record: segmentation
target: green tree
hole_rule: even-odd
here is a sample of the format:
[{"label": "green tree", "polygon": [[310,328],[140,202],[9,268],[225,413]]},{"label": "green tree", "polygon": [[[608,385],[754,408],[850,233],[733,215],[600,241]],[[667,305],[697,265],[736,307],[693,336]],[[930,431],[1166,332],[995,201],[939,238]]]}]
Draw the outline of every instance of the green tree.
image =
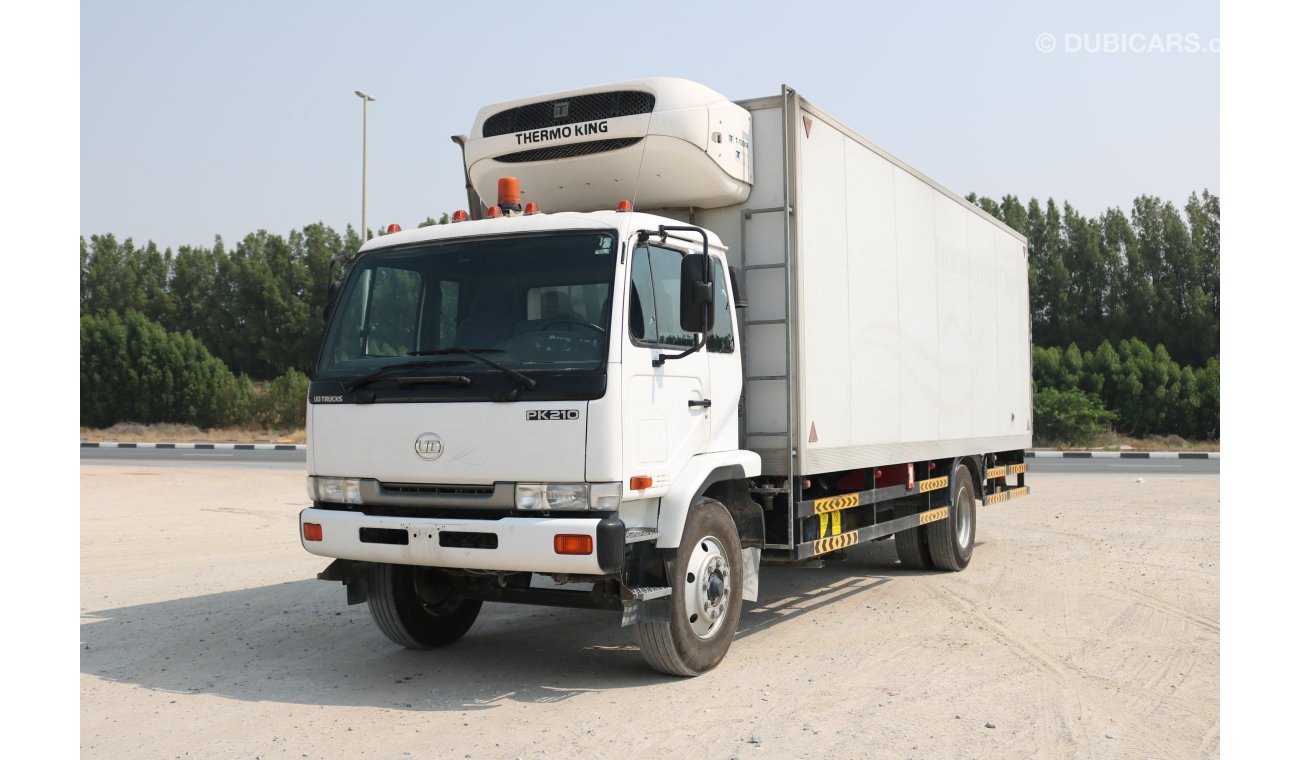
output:
[{"label": "green tree", "polygon": [[112,311],[81,317],[81,425],[103,428],[124,420],[143,423],[174,422],[209,427],[221,424],[243,425],[249,420],[239,414],[248,402],[244,395],[251,386],[240,382],[220,360],[213,356],[191,334],[169,332],[134,309],[121,316]]},{"label": "green tree", "polygon": [[1045,388],[1034,392],[1034,438],[1038,445],[1086,446],[1093,444],[1100,435],[1106,431],[1108,423],[1114,418],[1114,414],[1105,408],[1098,399],[1076,388],[1061,390]]}]

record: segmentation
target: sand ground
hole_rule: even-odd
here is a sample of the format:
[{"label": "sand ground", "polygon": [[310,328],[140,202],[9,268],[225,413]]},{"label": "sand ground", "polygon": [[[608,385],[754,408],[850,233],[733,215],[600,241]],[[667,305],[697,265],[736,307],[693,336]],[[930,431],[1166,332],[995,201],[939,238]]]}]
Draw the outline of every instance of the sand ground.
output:
[{"label": "sand ground", "polygon": [[90,463],[81,467],[81,747],[83,758],[560,757],[607,758],[1036,757],[1217,757],[1219,750],[1219,479],[1059,476],[1031,478],[1032,497],[980,509],[974,562],[962,573],[916,573],[897,567],[892,540],[871,544],[821,568],[764,567],[759,602],[746,604],[737,639],[720,667],[694,680],[664,677],[644,667],[631,629],[621,629],[617,614],[488,604],[467,638],[445,650],[413,653],[391,645],[373,625],[364,605],[347,607],[341,585],[314,579],[327,562],[300,549],[295,516],[306,503],[302,469],[231,468],[193,469]]}]

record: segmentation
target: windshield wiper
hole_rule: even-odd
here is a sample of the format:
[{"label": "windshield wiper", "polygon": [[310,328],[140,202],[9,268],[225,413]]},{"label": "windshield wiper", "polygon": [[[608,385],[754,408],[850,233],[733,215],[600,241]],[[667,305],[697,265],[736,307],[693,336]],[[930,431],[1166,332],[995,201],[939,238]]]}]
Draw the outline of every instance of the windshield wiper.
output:
[{"label": "windshield wiper", "polygon": [[459,347],[448,347],[448,348],[407,352],[407,355],[419,356],[455,354],[461,354],[469,356],[520,381],[529,390],[534,390],[537,384],[536,380],[522,373],[482,356],[477,352],[502,352],[502,349],[486,349],[482,348],[470,349]]},{"label": "windshield wiper", "polygon": [[[345,384],[346,391],[352,391],[381,379],[393,372],[399,370],[425,367],[446,366],[445,362],[426,360],[413,360],[383,367],[371,373],[355,379]],[[470,383],[469,378],[462,376],[431,376],[426,378],[420,378],[420,382],[437,383],[443,383],[462,386]]]}]

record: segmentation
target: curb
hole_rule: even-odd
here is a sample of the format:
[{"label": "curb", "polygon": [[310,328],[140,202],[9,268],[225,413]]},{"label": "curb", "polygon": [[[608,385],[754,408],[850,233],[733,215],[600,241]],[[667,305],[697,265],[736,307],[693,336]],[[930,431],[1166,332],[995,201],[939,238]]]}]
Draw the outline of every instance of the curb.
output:
[{"label": "curb", "polygon": [[82,441],[79,448],[174,449],[231,450],[266,450],[289,451],[305,451],[307,447],[301,444],[260,444],[238,443],[134,443],[112,442],[90,442]]},{"label": "curb", "polygon": [[1077,451],[1026,451],[1025,458],[1100,458],[1123,459],[1220,459],[1220,452],[1099,452]]}]

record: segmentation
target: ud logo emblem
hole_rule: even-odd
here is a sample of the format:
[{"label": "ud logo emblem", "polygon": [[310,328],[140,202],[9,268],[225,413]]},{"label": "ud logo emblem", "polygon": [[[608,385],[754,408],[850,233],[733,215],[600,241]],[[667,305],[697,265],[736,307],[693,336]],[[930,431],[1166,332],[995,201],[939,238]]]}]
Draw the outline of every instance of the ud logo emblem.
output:
[{"label": "ud logo emblem", "polygon": [[426,460],[434,460],[440,457],[444,450],[444,445],[442,439],[437,434],[431,433],[423,433],[415,440],[414,449],[418,456]]}]

